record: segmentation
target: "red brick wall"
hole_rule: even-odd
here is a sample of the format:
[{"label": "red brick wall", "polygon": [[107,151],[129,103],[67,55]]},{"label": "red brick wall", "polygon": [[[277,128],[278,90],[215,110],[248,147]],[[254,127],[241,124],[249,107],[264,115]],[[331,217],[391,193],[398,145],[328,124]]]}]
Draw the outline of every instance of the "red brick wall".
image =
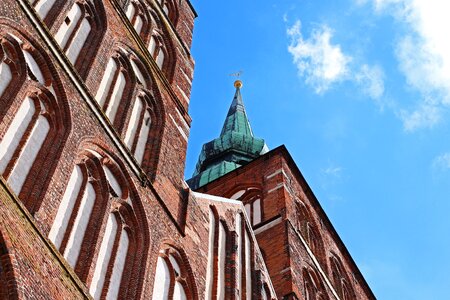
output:
[{"label": "red brick wall", "polygon": [[[241,185],[248,186],[260,186],[263,191],[263,224],[255,226],[256,230],[278,216],[282,218],[283,222],[256,235],[260,246],[265,254],[266,263],[279,298],[293,292],[299,297],[305,297],[303,269],[312,266],[317,274],[320,274],[307,251],[299,235],[303,235],[304,242],[308,243],[307,231],[302,227],[308,223],[316,234],[316,248],[309,244],[309,248],[314,249],[314,255],[331,284],[335,285],[329,261],[333,255],[339,258],[343,263],[343,274],[350,289],[354,291],[356,299],[374,299],[373,295],[331,224],[322,209],[320,205],[284,147],[280,147],[255,160],[242,168],[238,169],[199,189],[202,193],[209,193],[220,196],[224,195],[231,196]],[[309,220],[304,222],[296,209],[296,204],[299,200],[303,202],[309,212]],[[324,284],[327,295],[333,299],[333,292]]]}]

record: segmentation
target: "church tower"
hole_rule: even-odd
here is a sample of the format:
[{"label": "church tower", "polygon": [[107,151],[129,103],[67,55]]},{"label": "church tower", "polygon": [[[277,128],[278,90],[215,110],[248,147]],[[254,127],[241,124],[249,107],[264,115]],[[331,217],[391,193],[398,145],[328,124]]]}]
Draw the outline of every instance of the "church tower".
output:
[{"label": "church tower", "polygon": [[254,137],[245,109],[241,94],[242,82],[238,79],[234,84],[236,91],[224,123],[221,133],[219,137],[203,145],[195,171],[192,178],[188,182],[189,186],[194,190],[246,164],[268,151],[268,148],[263,139]]},{"label": "church tower", "polygon": [[340,238],[286,148],[281,146],[269,151],[263,139],[254,137],[241,96],[242,81],[235,81],[236,92],[219,137],[203,145],[202,150],[193,177],[187,181],[191,188],[198,192],[241,201],[251,224],[278,298],[279,299],[376,299]]}]

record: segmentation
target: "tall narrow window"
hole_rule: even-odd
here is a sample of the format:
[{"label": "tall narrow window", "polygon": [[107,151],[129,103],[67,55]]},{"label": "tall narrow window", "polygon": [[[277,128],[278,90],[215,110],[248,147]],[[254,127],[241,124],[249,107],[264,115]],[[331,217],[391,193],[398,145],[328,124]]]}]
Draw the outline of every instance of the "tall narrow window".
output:
[{"label": "tall narrow window", "polygon": [[330,258],[330,262],[332,274],[333,284],[336,291],[342,300],[354,299],[355,297],[353,289],[350,282],[349,278],[345,272],[345,269],[343,268],[341,260],[334,254]]},{"label": "tall narrow window", "polygon": [[252,226],[255,226],[259,224],[263,221],[263,208],[262,193],[260,188],[256,187],[246,187],[248,188],[241,189],[233,192],[229,198],[238,200],[243,201],[247,216],[250,220]]},{"label": "tall narrow window", "polygon": [[145,15],[143,6],[139,3],[140,2],[136,0],[134,1],[130,1],[130,2],[127,8],[126,13],[127,17],[134,28],[138,35],[141,35],[142,32],[148,32],[147,28],[148,26],[148,22]]},{"label": "tall narrow window", "polygon": [[19,194],[35,160],[50,130],[50,124],[47,118],[47,112],[44,103],[27,97],[23,102],[7,131],[3,139],[0,143],[0,171],[7,180],[14,192]]},{"label": "tall narrow window", "polygon": [[[50,62],[46,58],[44,52],[40,48],[36,48],[23,38],[20,33],[8,28],[14,35],[7,34],[0,37],[0,95],[2,102],[0,109],[0,121],[4,123],[0,137],[0,174],[8,182],[11,189],[22,201],[32,214],[40,207],[45,189],[39,188],[47,183],[56,165],[56,157],[60,154],[62,142],[68,136],[64,126],[71,122],[64,104],[64,92],[55,72],[51,73],[52,67]],[[43,169],[44,160],[47,164]],[[20,90],[22,96],[17,96]]]},{"label": "tall narrow window", "polygon": [[65,193],[58,209],[56,217],[49,234],[50,239],[60,251],[72,267],[76,266],[85,237],[89,221],[98,196],[95,188],[93,179],[88,180],[86,167],[83,165],[76,165],[68,182]]},{"label": "tall narrow window", "polygon": [[176,22],[178,18],[178,14],[176,6],[173,0],[161,0],[160,3],[162,9],[164,13],[173,25],[176,25]]},{"label": "tall narrow window", "polygon": [[0,97],[1,97],[10,83],[12,79],[12,71],[10,66],[5,62],[4,57],[5,56],[2,50],[1,45],[0,47]]},{"label": "tall narrow window", "polygon": [[171,281],[170,270],[165,259],[159,256],[157,260],[157,263],[155,277],[153,292],[153,298],[151,299],[158,300],[164,300],[169,299],[169,292]]},{"label": "tall narrow window", "polygon": [[78,212],[74,221],[73,228],[70,235],[64,252],[64,256],[72,267],[74,267],[78,259],[82,245],[83,240],[87,229],[88,223],[91,217],[92,211],[93,210],[96,198],[96,194],[93,186],[91,182],[88,182],[84,191],[80,202],[80,206]]},{"label": "tall narrow window", "polygon": [[217,295],[217,299],[225,299],[225,291],[226,283],[225,279],[226,267],[226,250],[227,244],[226,246],[227,233],[225,228],[222,222],[219,222],[219,230],[218,253],[218,282]]},{"label": "tall narrow window", "polygon": [[215,240],[216,236],[215,232],[216,230],[216,217],[214,212],[210,206],[209,213],[209,231],[208,254],[208,260],[206,280],[206,291],[205,293],[208,300],[212,299],[214,284],[214,280],[215,276],[214,272],[215,260]]},{"label": "tall narrow window", "polygon": [[127,82],[125,74],[125,69],[116,63],[118,58],[110,58],[108,63],[102,80],[99,87],[95,98],[106,114],[113,124],[120,104],[122,99],[125,88]]},{"label": "tall narrow window", "polygon": [[38,1],[34,1],[34,5],[35,9],[40,17],[43,19],[45,18],[56,1],[57,0],[36,0]]},{"label": "tall narrow window", "polygon": [[74,3],[72,7],[65,18],[63,23],[55,36],[56,41],[60,44],[61,48],[65,51],[67,56],[72,63],[75,63],[76,60],[87,39],[92,28],[90,23],[87,18],[86,9],[85,7],[78,3]]},{"label": "tall narrow window", "polygon": [[134,155],[138,163],[142,163],[144,156],[146,146],[152,123],[152,120],[149,106],[148,105],[143,97],[137,97],[133,107],[127,130],[125,137],[125,142],[128,147]]},{"label": "tall narrow window", "polygon": [[167,50],[165,49],[164,44],[161,37],[157,34],[153,34],[150,39],[148,49],[151,55],[155,60],[156,63],[161,70],[162,70],[164,65],[165,59],[165,53],[163,53]]},{"label": "tall narrow window", "polygon": [[53,242],[55,246],[59,249],[63,240],[69,221],[76,204],[77,200],[80,196],[80,193],[84,193],[86,182],[86,178],[82,169],[79,165],[76,165],[72,173],[61,202],[54,222],[50,231],[49,235],[49,239]]},{"label": "tall narrow window", "polygon": [[[137,269],[142,261],[129,262],[129,250],[142,251],[142,248],[131,247],[133,239],[131,226],[136,227],[139,223],[136,219],[131,203],[129,186],[125,184],[125,178],[117,166],[110,157],[104,157],[95,151],[86,151],[84,155],[78,158],[82,162],[75,166],[68,181],[65,193],[61,202],[54,222],[49,234],[49,237],[75,270],[82,280],[86,281],[89,273],[93,274],[89,289],[92,296],[96,299],[104,298],[109,299],[115,299],[128,296],[134,298],[133,290],[123,290],[123,286],[135,285],[132,278],[139,275],[130,272],[140,273]],[[144,239],[144,231],[139,228],[133,228],[139,239]],[[134,252],[133,257],[139,260],[142,255]],[[94,261],[93,253],[98,253],[96,260]],[[124,276],[125,272],[129,276]]]},{"label": "tall narrow window", "polygon": [[113,251],[114,244],[118,230],[118,223],[116,217],[112,214],[108,215],[108,219],[106,227],[98,256],[95,271],[92,280],[90,288],[90,292],[94,299],[100,299],[105,281],[106,273],[108,269],[108,264],[111,258]]},{"label": "tall narrow window", "polygon": [[176,249],[169,247],[160,251],[157,261],[152,300],[166,300],[170,299],[179,300],[183,300],[192,299],[196,292],[189,274],[186,269],[187,262],[183,258],[181,254]]}]

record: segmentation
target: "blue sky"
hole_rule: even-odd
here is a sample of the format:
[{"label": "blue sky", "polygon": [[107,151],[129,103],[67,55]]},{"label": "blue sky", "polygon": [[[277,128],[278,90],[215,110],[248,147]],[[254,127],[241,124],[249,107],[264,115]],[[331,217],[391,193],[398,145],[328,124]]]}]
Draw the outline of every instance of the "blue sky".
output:
[{"label": "blue sky", "polygon": [[190,108],[193,120],[187,158],[186,177],[191,177],[202,144],[218,136],[234,93],[232,73],[243,69],[243,97],[255,136],[264,138],[270,148],[286,145],[376,295],[380,299],[450,299],[450,216],[450,41],[448,37],[450,2],[439,0],[327,0],[204,1],[192,0],[199,14],[195,27],[193,50],[196,64]]}]

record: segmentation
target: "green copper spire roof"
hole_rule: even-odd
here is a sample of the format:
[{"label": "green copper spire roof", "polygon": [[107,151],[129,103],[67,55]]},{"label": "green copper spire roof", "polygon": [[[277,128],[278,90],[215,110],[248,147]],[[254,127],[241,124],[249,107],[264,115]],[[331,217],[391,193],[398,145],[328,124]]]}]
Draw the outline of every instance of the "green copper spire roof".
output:
[{"label": "green copper spire roof", "polygon": [[255,138],[252,131],[244,106],[240,90],[242,86],[242,82],[238,79],[235,83],[236,91],[221,132],[219,137],[203,145],[196,168],[192,178],[187,181],[190,187],[194,190],[234,170],[256,158],[262,154],[266,153],[268,149],[263,139]]}]

